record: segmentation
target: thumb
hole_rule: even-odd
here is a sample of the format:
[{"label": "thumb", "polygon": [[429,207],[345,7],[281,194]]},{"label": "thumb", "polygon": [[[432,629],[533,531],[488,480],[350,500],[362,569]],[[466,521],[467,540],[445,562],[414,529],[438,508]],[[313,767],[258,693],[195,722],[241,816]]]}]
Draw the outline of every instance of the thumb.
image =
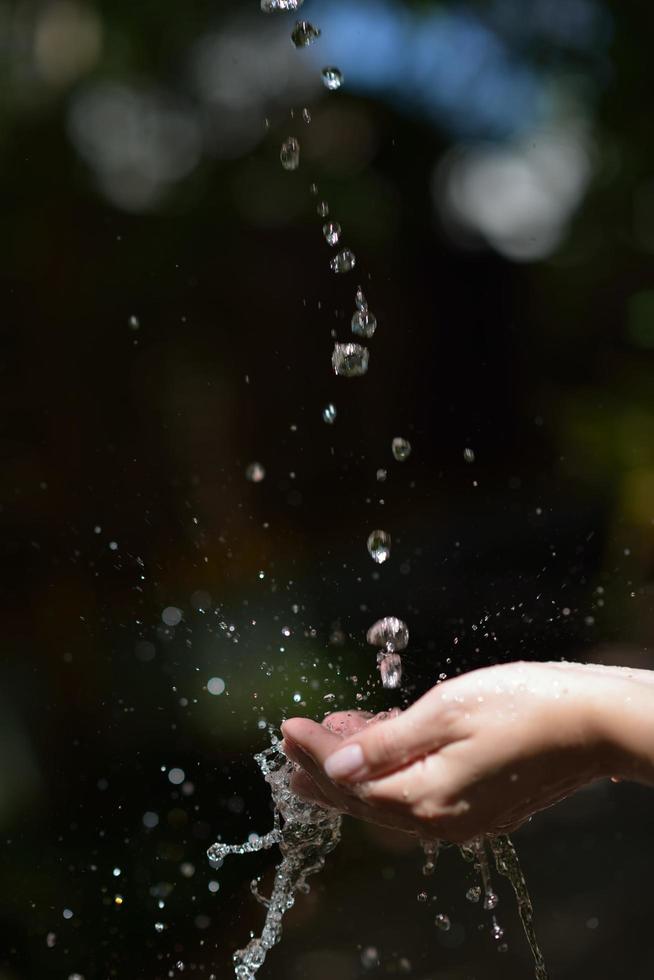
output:
[{"label": "thumb", "polygon": [[443,746],[449,740],[432,705],[427,706],[422,699],[398,717],[371,724],[348,738],[322,760],[325,772],[333,781],[346,783],[360,782],[386,775]]}]

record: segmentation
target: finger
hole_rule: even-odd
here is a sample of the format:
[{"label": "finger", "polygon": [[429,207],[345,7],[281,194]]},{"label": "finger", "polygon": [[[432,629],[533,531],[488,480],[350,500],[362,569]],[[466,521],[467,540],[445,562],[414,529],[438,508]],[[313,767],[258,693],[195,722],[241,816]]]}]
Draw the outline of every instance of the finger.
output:
[{"label": "finger", "polygon": [[[439,749],[459,737],[453,729],[453,721],[461,715],[456,705],[441,696],[440,690],[431,692],[397,717],[367,726],[349,738],[334,751],[331,744],[316,738],[314,732],[307,730],[303,732],[305,749],[317,760],[321,762],[331,779],[345,783],[356,783],[385,775],[401,769],[411,762]],[[331,750],[329,755],[324,754],[327,749]]]},{"label": "finger", "polygon": [[299,748],[312,759],[322,765],[322,760],[335,751],[343,744],[343,738],[321,725],[307,718],[294,718],[283,722],[281,728],[285,744],[292,748]]},{"label": "finger", "polygon": [[[301,768],[291,779],[303,773],[313,783],[326,806],[364,821],[414,834],[420,831],[419,822],[406,812],[406,808],[401,805],[397,806],[397,812],[393,806],[370,806],[365,799],[361,799],[350,791],[332,782],[326,775],[322,767],[317,763],[286,735],[285,740],[285,754]],[[307,784],[302,784],[308,789]]]}]

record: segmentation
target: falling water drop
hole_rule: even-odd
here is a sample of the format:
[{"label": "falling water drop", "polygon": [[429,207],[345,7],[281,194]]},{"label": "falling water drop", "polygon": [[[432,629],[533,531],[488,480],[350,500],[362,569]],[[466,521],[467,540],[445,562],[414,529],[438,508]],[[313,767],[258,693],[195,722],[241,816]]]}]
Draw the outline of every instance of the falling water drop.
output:
[{"label": "falling water drop", "polygon": [[358,309],[354,314],[352,318],[351,325],[352,332],[356,335],[362,336],[370,339],[375,333],[377,326],[377,321],[375,316],[366,308],[363,309]]},{"label": "falling water drop", "polygon": [[397,617],[386,617],[377,621],[369,629],[367,633],[367,642],[374,646],[390,648],[398,651],[406,648],[409,640],[409,630],[405,623]]},{"label": "falling water drop", "polygon": [[298,169],[300,160],[300,145],[298,140],[294,137],[288,137],[282,144],[280,152],[280,160],[283,168],[288,171],[293,171]]},{"label": "falling water drop", "polygon": [[352,251],[348,249],[343,249],[331,260],[330,265],[332,271],[338,274],[350,272],[356,266],[356,257]]},{"label": "falling water drop", "polygon": [[310,110],[306,107],[302,109],[302,119],[308,126],[311,122],[312,118]]},{"label": "falling water drop", "polygon": [[481,897],[482,890],[480,886],[472,886],[466,893],[466,898],[469,902],[474,903],[478,903]]},{"label": "falling water drop", "polygon": [[337,245],[340,239],[341,233],[341,227],[339,223],[335,222],[328,222],[323,227],[323,233],[327,243],[331,246]]},{"label": "falling water drop", "polygon": [[259,462],[252,462],[247,467],[245,473],[247,480],[254,483],[259,483],[264,480],[266,473],[265,469]]},{"label": "falling water drop", "polygon": [[329,213],[329,204],[325,201],[321,201],[317,206],[317,212],[320,217],[327,217]]},{"label": "falling water drop", "polygon": [[322,79],[325,86],[328,90],[333,91],[340,89],[344,80],[342,72],[337,67],[327,66],[322,71]]},{"label": "falling water drop", "polygon": [[358,286],[355,296],[355,304],[359,310],[365,310],[369,307],[364,293],[361,286]]},{"label": "falling water drop", "polygon": [[344,344],[338,343],[335,345],[332,357],[332,363],[334,371],[337,375],[348,378],[357,377],[364,375],[368,372],[369,354],[368,349],[358,344],[348,343]]},{"label": "falling water drop", "polygon": [[376,478],[378,482],[385,482],[387,478],[387,469],[379,468],[376,473]]},{"label": "falling water drop", "polygon": [[297,21],[291,35],[291,40],[296,48],[304,48],[313,44],[321,36],[321,31],[308,21],[304,20]]},{"label": "falling water drop", "polygon": [[405,461],[410,456],[412,447],[409,441],[401,437],[395,437],[392,441],[392,451],[394,458],[398,461]]},{"label": "falling water drop", "polygon": [[402,675],[402,660],[399,654],[395,653],[385,653],[380,651],[377,656],[377,660],[383,687],[387,689],[394,689],[400,686]]},{"label": "falling water drop", "polygon": [[470,448],[465,448],[463,454],[464,460],[468,463],[473,463],[475,460],[475,455],[474,451]]},{"label": "falling water drop", "polygon": [[438,913],[435,918],[435,925],[442,931],[449,931],[451,927],[451,923],[449,917],[443,913]]},{"label": "falling water drop", "polygon": [[323,410],[322,415],[323,421],[328,424],[332,425],[335,421],[337,416],[337,410],[333,403],[329,403]]},{"label": "falling water drop", "polygon": [[370,555],[377,564],[382,564],[390,557],[391,547],[391,535],[382,530],[375,530],[369,536],[367,540],[367,548]]},{"label": "falling water drop", "polygon": [[399,686],[402,675],[402,662],[398,652],[407,646],[409,638],[409,632],[405,622],[395,617],[387,617],[374,623],[367,632],[367,640],[369,644],[383,648],[378,651],[377,662],[380,671],[383,687],[388,688],[395,688]]}]

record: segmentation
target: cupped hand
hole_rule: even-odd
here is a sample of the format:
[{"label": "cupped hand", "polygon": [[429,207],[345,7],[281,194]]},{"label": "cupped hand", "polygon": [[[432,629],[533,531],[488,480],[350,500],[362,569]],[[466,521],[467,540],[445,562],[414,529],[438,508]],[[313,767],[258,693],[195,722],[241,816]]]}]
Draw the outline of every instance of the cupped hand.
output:
[{"label": "cupped hand", "polygon": [[561,799],[588,782],[616,771],[618,763],[605,730],[606,707],[622,697],[628,701],[638,682],[622,671],[583,665],[513,663],[474,671],[436,686],[402,714],[379,721],[362,712],[343,712],[330,716],[320,725],[308,719],[293,718],[282,725],[286,752],[300,767],[291,786],[302,797],[351,815],[420,836],[462,842],[485,833],[509,832],[534,813]]}]

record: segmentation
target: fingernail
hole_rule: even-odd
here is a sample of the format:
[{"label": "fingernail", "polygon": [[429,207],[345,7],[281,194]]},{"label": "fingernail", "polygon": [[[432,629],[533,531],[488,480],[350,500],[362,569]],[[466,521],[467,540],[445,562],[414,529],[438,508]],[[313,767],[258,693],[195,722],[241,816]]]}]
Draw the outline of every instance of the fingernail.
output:
[{"label": "fingernail", "polygon": [[326,774],[332,779],[337,780],[347,778],[363,772],[365,763],[363,751],[359,744],[355,743],[344,747],[333,754],[325,760],[324,767]]}]

